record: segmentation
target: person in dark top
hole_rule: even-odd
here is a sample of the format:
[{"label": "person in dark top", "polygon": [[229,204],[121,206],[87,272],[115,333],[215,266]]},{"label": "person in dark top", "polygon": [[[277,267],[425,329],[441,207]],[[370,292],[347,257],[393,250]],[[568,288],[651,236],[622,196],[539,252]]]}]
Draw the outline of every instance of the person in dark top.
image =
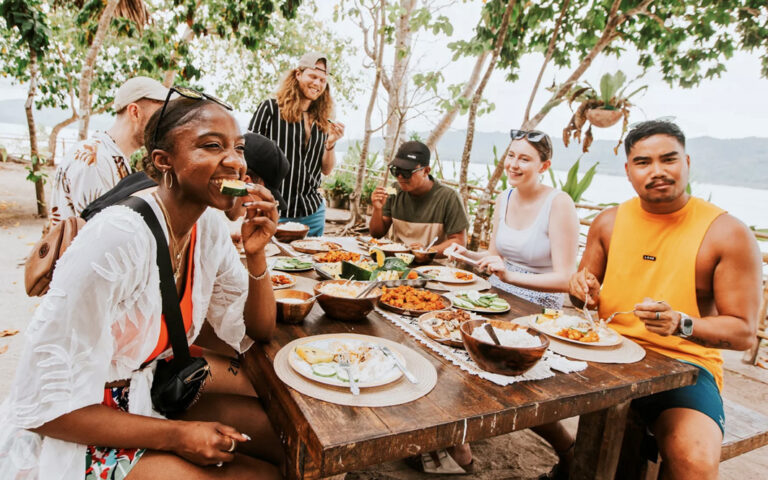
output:
[{"label": "person in dark top", "polygon": [[273,140],[284,153],[290,164],[288,176],[281,182],[280,191],[288,206],[281,209],[281,222],[293,221],[309,225],[309,236],[321,236],[324,230],[325,208],[322,197],[318,190],[322,175],[329,175],[335,164],[335,144],[344,134],[344,124],[331,119],[334,104],[327,84],[328,62],[326,55],[316,52],[311,52],[302,56],[296,68],[289,71],[278,88],[275,98],[265,100],[258,107],[249,124],[249,130],[263,135]]}]

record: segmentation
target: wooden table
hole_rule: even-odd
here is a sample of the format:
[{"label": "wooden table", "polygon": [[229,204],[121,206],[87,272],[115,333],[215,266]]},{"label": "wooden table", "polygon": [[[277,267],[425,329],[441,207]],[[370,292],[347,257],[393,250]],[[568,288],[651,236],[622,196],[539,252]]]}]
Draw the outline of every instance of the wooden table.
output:
[{"label": "wooden table", "polygon": [[[612,479],[616,470],[628,407],[632,399],[695,383],[696,368],[649,351],[645,359],[639,363],[618,365],[592,364],[583,372],[557,375],[545,380],[522,382],[503,387],[462,371],[411,337],[375,312],[359,323],[342,323],[326,317],[318,304],[300,326],[279,324],[271,343],[254,345],[245,356],[244,366],[287,453],[287,478],[321,478],[457,444],[491,437],[574,416],[581,415],[571,479]],[[417,351],[430,360],[438,372],[437,385],[427,396],[403,405],[379,408],[360,408],[336,405],[305,396],[288,387],[277,377],[273,368],[273,359],[281,347],[298,337],[339,332],[371,335],[387,338]],[[540,311],[540,307],[504,292],[497,292],[511,303],[512,310],[507,314],[493,317],[510,319]]]}]

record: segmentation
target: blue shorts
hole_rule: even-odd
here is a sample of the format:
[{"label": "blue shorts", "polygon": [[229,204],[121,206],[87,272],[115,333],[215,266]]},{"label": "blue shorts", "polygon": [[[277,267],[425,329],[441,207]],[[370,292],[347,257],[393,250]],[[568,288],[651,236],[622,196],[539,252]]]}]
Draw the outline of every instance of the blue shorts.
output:
[{"label": "blue shorts", "polygon": [[725,419],[722,398],[713,375],[707,370],[698,365],[688,362],[683,362],[691,365],[699,369],[697,380],[695,384],[659,393],[634,400],[632,405],[640,414],[648,425],[652,424],[664,410],[671,408],[688,408],[701,412],[713,419],[724,434]]},{"label": "blue shorts", "polygon": [[313,237],[322,236],[324,232],[325,218],[326,207],[322,202],[318,209],[313,213],[307,216],[291,218],[285,217],[280,218],[279,223],[292,222],[297,222],[309,226],[309,230],[307,236]]}]

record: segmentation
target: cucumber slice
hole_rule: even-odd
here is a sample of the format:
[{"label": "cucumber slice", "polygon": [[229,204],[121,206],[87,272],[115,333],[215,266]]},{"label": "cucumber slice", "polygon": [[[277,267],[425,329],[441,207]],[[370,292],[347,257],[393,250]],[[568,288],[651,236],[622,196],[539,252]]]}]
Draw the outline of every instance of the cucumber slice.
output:
[{"label": "cucumber slice", "polygon": [[336,376],[337,372],[335,364],[329,363],[320,363],[312,365],[312,370],[313,374],[323,377],[331,377]]},{"label": "cucumber slice", "polygon": [[232,196],[243,196],[247,195],[246,185],[243,181],[237,180],[223,180],[220,189],[221,193]]}]

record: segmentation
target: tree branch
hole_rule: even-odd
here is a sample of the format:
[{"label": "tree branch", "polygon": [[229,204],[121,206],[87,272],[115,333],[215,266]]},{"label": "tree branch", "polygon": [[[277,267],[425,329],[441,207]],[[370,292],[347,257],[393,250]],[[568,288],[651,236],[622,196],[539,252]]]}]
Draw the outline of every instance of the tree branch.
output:
[{"label": "tree branch", "polygon": [[545,70],[553,54],[557,37],[568,7],[571,0],[566,0],[563,4],[560,14],[556,22],[552,36],[550,40],[546,54],[533,88],[525,111],[523,123],[527,122],[530,116],[530,112],[539,86]]}]

